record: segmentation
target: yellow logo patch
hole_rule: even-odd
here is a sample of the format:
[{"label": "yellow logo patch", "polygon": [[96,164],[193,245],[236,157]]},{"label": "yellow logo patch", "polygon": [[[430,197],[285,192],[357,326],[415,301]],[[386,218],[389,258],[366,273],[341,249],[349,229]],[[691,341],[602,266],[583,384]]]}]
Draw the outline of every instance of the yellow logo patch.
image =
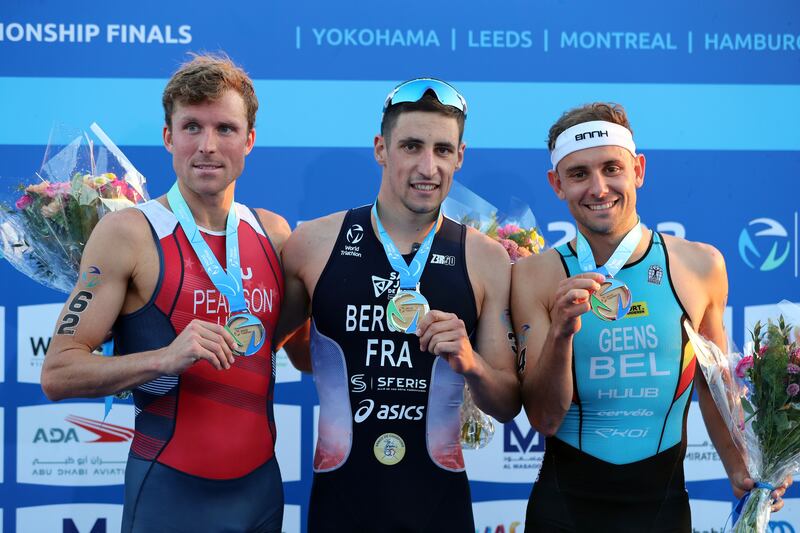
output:
[{"label": "yellow logo patch", "polygon": [[640,317],[649,316],[649,312],[648,307],[646,302],[642,301],[643,302],[633,302],[629,311],[625,318],[633,318]]}]

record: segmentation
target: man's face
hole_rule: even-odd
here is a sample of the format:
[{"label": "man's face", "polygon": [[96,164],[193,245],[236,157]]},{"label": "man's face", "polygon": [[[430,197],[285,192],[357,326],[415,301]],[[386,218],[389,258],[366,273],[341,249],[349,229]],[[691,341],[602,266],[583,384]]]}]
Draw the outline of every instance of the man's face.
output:
[{"label": "man's face", "polygon": [[386,137],[378,135],[375,139],[375,158],[383,168],[383,180],[381,186],[381,201],[400,204],[413,213],[422,214],[437,211],[450,189],[454,174],[462,165],[465,145],[459,142],[458,122],[455,118],[432,112],[413,111],[400,114],[393,128]]},{"label": "man's face", "polygon": [[191,105],[176,102],[173,111],[171,128],[164,127],[163,135],[166,148],[173,156],[173,167],[178,178],[189,190],[199,195],[214,195],[225,191],[243,172],[245,156],[254,148],[255,129],[248,129],[244,100],[237,92],[227,90],[219,99]]},{"label": "man's face", "polygon": [[616,234],[626,231],[632,227],[636,219],[636,190],[643,185],[645,162],[644,156],[640,154],[635,157],[625,149],[617,146],[603,146],[576,151],[566,156],[558,164],[556,171],[548,171],[548,178],[551,185],[559,198],[566,201],[569,209],[581,230],[599,234]]}]

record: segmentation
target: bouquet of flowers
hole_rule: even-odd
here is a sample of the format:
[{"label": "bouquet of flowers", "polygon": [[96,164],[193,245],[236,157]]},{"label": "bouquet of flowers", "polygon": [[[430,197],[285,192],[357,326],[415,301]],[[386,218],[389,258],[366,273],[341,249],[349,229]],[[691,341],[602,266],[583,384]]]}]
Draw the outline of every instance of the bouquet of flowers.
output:
[{"label": "bouquet of flowers", "polygon": [[509,214],[501,214],[497,208],[458,182],[454,182],[450,192],[442,206],[444,214],[466,225],[473,227],[502,244],[508,253],[512,263],[520,259],[543,251],[545,244],[534,215],[528,206],[513,198]]},{"label": "bouquet of flowers", "polygon": [[[537,226],[535,217],[528,206],[514,199],[510,211],[510,215],[500,214],[494,206],[458,182],[453,182],[450,192],[442,205],[443,214],[463,224],[473,227],[502,244],[508,253],[509,260],[513,263],[522,258],[543,251],[545,243]],[[476,406],[471,396],[469,389],[465,384],[464,399],[461,409],[461,439],[462,449],[477,449],[487,446],[494,434],[494,425],[491,419]]]},{"label": "bouquet of flowers", "polygon": [[[146,181],[96,123],[90,128],[97,138],[97,142],[86,132],[76,136],[63,147],[51,142],[46,153],[45,162],[33,183],[17,185],[12,192],[12,199],[0,201],[0,243],[4,257],[19,271],[45,286],[69,293],[77,282],[81,256],[88,237],[100,218],[107,213],[135,205],[149,199],[145,187]],[[51,158],[46,156],[55,151]]]},{"label": "bouquet of flowers", "polygon": [[776,321],[765,324],[756,321],[743,354],[736,353],[724,354],[716,345],[696,334],[687,323],[686,328],[716,405],[727,425],[734,442],[744,458],[750,475],[756,482],[756,487],[742,499],[734,512],[734,532],[764,532],[767,528],[771,511],[770,493],[791,473],[800,466],[800,328],[794,328],[790,322],[800,324],[800,307],[783,301],[779,306],[782,313]]}]

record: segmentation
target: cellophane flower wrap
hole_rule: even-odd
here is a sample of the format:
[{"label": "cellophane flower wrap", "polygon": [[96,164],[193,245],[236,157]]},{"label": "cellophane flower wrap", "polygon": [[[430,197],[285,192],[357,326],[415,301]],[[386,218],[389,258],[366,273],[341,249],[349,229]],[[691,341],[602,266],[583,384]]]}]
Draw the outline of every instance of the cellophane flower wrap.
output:
[{"label": "cellophane flower wrap", "polygon": [[756,322],[743,353],[724,353],[712,342],[698,335],[687,324],[686,328],[717,408],[725,421],[735,444],[742,454],[750,476],[758,484],[734,510],[733,532],[767,532],[771,509],[770,493],[784,482],[785,478],[800,467],[800,328],[800,307],[785,301],[779,304],[780,314],[766,323]]},{"label": "cellophane flower wrap", "polygon": [[[496,207],[460,183],[454,181],[450,191],[442,206],[443,214],[461,223],[475,228],[503,245],[507,252],[512,263],[524,257],[541,252],[544,248],[544,240],[536,224],[536,220],[530,208],[521,202],[512,199],[510,214],[499,213]],[[461,439],[462,449],[477,449],[485,447],[493,437],[495,429],[493,421],[475,405],[468,387],[465,384],[464,399],[461,409]]]},{"label": "cellophane flower wrap", "polygon": [[148,200],[145,179],[97,124],[92,124],[89,132],[81,132],[69,136],[67,142],[61,143],[53,137],[64,137],[58,133],[51,134],[43,165],[34,178],[22,183],[3,184],[0,200],[0,243],[4,257],[23,274],[44,285],[68,294],[77,283],[82,252],[92,230],[104,215]]}]

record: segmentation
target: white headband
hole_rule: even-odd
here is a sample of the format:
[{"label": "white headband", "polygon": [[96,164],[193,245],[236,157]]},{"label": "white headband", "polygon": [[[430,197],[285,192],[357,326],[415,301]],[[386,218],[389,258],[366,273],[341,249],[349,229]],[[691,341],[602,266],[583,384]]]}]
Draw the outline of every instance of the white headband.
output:
[{"label": "white headband", "polygon": [[630,130],[618,124],[605,121],[591,121],[575,125],[565,130],[557,137],[554,148],[551,153],[551,161],[554,171],[561,159],[576,151],[601,146],[619,146],[626,149],[635,157],[636,149]]}]

